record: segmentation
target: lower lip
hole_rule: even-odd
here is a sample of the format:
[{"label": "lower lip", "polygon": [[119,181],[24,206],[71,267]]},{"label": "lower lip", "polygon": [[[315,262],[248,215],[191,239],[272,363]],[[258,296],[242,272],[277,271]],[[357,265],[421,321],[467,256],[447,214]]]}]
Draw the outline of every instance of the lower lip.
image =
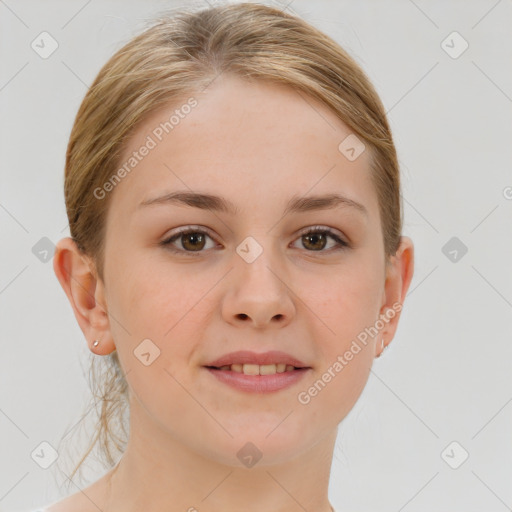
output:
[{"label": "lower lip", "polygon": [[278,391],[289,387],[300,381],[311,368],[304,368],[286,372],[269,375],[247,375],[229,370],[220,370],[206,367],[207,370],[220,381],[236,389],[248,392],[259,393],[265,393]]}]

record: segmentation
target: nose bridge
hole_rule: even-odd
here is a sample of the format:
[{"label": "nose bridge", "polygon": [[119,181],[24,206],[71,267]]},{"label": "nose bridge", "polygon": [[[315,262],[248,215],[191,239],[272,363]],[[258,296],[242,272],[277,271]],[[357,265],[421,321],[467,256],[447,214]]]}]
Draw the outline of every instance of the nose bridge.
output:
[{"label": "nose bridge", "polygon": [[258,238],[250,236],[243,240],[236,248],[237,253],[234,265],[231,299],[227,301],[228,315],[232,318],[240,318],[252,320],[257,326],[263,326],[274,318],[280,319],[284,317],[289,320],[293,311],[293,303],[284,273],[284,266],[280,262],[279,249],[272,243],[273,237],[267,234]]},{"label": "nose bridge", "polygon": [[273,243],[274,239],[268,232],[265,236],[258,236],[258,239],[252,236],[248,236],[237,246],[236,251],[238,256],[241,261],[237,261],[236,266],[240,267],[240,278],[248,281],[252,286],[259,285],[268,290],[269,285],[275,291],[280,289],[282,285],[281,280],[278,279],[279,269],[283,267],[279,263],[279,257],[274,257],[278,249]]}]

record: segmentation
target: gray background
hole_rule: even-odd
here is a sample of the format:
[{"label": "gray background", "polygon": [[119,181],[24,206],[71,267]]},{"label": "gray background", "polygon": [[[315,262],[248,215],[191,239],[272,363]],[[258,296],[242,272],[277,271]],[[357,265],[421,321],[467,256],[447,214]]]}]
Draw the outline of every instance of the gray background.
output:
[{"label": "gray background", "polygon": [[[414,239],[417,264],[397,335],[381,359],[376,360],[364,394],[339,429],[330,487],[331,502],[341,511],[465,511],[499,512],[512,508],[512,381],[510,374],[512,355],[512,235],[511,109],[512,97],[512,4],[511,0],[447,1],[396,0],[392,1],[294,1],[287,7],[334,38],[356,58],[375,85],[389,113],[402,168],[406,234]],[[143,28],[143,22],[158,11],[181,3],[166,1],[0,1],[0,102],[2,271],[0,278],[1,352],[0,369],[0,511],[22,511],[54,501],[68,493],[60,486],[66,477],[55,463],[45,471],[30,456],[43,440],[57,447],[62,436],[79,421],[90,396],[85,377],[89,352],[69,304],[53,272],[51,257],[44,263],[32,252],[45,236],[53,243],[69,235],[62,188],[65,150],[73,119],[87,88],[109,56]],[[48,59],[42,59],[30,46],[42,31],[48,31],[60,46]],[[453,236],[468,249],[453,262],[445,245]],[[99,478],[104,471],[91,464],[90,481]],[[470,457],[455,470],[448,463],[458,465],[462,448]],[[453,58],[463,47],[454,30],[470,45],[459,57]],[[453,451],[443,452],[454,440],[458,443]]]}]

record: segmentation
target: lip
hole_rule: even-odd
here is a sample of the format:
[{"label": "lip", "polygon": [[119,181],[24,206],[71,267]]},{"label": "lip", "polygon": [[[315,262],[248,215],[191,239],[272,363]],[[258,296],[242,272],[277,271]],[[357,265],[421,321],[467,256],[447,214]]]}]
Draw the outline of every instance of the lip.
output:
[{"label": "lip", "polygon": [[265,393],[274,392],[288,388],[299,382],[307,374],[313,369],[309,368],[302,368],[291,371],[269,375],[247,375],[229,370],[222,370],[205,367],[206,370],[221,382],[241,391],[256,393]]},{"label": "lip", "polygon": [[226,365],[239,364],[251,364],[264,365],[280,363],[284,363],[288,365],[292,365],[297,368],[310,368],[307,364],[292,356],[291,355],[281,351],[269,351],[262,353],[258,353],[250,351],[236,351],[225,355],[203,366],[210,367],[221,367]]}]

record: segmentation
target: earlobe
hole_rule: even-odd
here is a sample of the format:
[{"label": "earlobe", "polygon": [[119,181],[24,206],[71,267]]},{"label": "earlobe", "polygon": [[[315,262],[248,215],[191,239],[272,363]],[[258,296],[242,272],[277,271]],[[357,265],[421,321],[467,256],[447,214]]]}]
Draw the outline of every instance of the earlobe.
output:
[{"label": "earlobe", "polygon": [[[97,277],[93,262],[89,257],[80,252],[76,244],[69,236],[58,242],[53,260],[54,271],[73,309],[75,316],[84,335],[88,341],[89,348],[96,353],[107,354],[116,349],[111,336],[107,308],[104,302],[103,283]],[[93,349],[93,342],[98,339],[102,340],[101,346]]]},{"label": "earlobe", "polygon": [[405,298],[414,273],[414,246],[412,240],[406,236],[402,236],[399,248],[396,253],[391,259],[390,265],[386,270],[386,277],[384,295],[384,302],[381,307],[380,316],[384,323],[382,334],[382,338],[385,342],[382,350],[379,343],[376,347],[377,357],[379,357],[392,340],[397,329],[400,316]]}]

